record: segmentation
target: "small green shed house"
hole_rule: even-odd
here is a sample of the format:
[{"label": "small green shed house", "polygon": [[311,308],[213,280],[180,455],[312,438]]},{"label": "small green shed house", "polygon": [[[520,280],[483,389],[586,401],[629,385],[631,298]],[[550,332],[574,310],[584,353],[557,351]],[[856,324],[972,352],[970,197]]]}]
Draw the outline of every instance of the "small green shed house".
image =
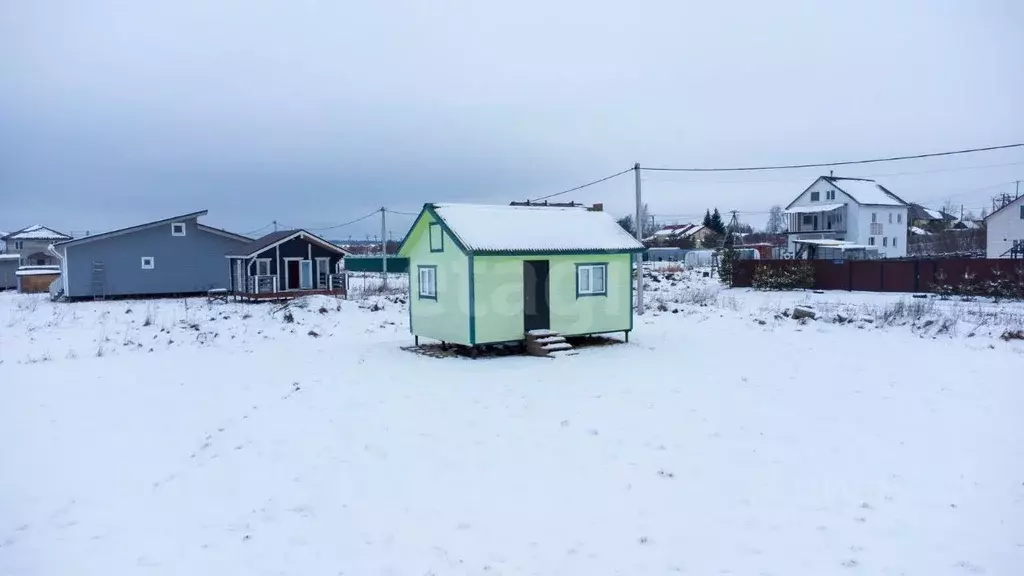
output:
[{"label": "small green shed house", "polygon": [[625,332],[626,339],[633,325],[632,255],[644,251],[644,246],[619,226],[609,214],[584,208],[450,204],[425,204],[399,249],[399,256],[409,258],[410,288],[410,330],[418,342],[421,337],[468,346],[522,341],[528,331],[548,331],[564,336]]}]

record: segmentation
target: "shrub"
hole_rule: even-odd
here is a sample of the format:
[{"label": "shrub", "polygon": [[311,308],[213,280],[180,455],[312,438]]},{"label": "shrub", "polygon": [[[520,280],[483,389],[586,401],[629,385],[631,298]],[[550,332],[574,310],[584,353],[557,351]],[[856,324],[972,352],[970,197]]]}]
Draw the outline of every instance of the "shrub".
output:
[{"label": "shrub", "polygon": [[751,285],[757,290],[788,290],[813,288],[815,280],[815,273],[813,265],[807,261],[795,261],[790,265],[783,267],[775,267],[765,264],[756,266]]}]

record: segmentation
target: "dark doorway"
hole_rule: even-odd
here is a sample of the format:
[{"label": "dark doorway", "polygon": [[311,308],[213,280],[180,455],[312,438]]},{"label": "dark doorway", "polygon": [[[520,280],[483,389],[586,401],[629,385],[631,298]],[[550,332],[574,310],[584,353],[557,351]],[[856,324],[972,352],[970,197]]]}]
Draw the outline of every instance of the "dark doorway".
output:
[{"label": "dark doorway", "polygon": [[300,285],[300,260],[286,260],[287,280],[286,289],[292,290],[293,289],[298,289]]},{"label": "dark doorway", "polygon": [[524,264],[524,325],[525,331],[540,329],[546,329],[550,328],[549,291],[549,262],[545,260],[526,260]]}]

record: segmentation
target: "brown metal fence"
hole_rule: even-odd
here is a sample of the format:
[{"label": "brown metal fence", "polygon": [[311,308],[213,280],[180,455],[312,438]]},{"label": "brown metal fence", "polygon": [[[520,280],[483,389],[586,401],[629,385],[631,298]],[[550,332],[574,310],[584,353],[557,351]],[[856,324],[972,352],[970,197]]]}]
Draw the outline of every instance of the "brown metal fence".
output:
[{"label": "brown metal fence", "polygon": [[[938,282],[937,278],[945,274],[943,284],[958,285],[969,271],[974,277],[975,282],[983,283],[996,279],[996,269],[1009,278],[1024,279],[1024,261],[1007,259],[932,259],[926,260],[875,260],[845,261],[815,260],[811,261],[815,271],[815,289],[893,292],[931,292]],[[733,287],[751,287],[755,269],[760,266],[768,266],[774,268],[787,268],[804,261],[784,260],[741,260],[734,263]]]}]

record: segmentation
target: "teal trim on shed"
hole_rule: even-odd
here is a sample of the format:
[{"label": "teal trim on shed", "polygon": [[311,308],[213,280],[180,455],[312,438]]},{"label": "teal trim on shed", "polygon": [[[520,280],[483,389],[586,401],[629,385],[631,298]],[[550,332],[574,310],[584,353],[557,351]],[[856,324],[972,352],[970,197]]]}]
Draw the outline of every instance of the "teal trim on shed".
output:
[{"label": "teal trim on shed", "polygon": [[472,254],[468,256],[468,273],[469,295],[469,338],[471,346],[476,344],[476,320],[475,297],[474,257]]}]

